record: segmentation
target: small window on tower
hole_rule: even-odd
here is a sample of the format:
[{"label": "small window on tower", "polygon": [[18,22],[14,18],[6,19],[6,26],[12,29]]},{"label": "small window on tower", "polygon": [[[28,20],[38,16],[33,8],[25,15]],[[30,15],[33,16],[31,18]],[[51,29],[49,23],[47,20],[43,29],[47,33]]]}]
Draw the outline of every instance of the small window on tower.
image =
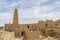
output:
[{"label": "small window on tower", "polygon": [[60,23],[60,22],[59,21],[59,23]]},{"label": "small window on tower", "polygon": [[57,26],[58,26],[58,24],[54,24]]}]

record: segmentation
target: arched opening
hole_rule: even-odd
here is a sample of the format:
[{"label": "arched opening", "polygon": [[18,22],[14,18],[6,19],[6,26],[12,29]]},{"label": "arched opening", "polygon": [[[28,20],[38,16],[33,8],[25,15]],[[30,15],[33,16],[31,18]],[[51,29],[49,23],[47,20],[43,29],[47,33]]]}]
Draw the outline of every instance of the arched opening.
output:
[{"label": "arched opening", "polygon": [[25,32],[23,30],[21,34],[23,37],[25,34]]},{"label": "arched opening", "polygon": [[29,29],[29,26],[26,27]]}]

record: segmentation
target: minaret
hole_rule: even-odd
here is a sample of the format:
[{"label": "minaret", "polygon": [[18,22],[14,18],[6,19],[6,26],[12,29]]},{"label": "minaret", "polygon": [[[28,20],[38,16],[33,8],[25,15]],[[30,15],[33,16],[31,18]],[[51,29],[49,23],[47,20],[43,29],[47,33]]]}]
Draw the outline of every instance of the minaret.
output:
[{"label": "minaret", "polygon": [[16,8],[14,11],[13,23],[14,26],[17,26],[18,24],[18,10]]}]

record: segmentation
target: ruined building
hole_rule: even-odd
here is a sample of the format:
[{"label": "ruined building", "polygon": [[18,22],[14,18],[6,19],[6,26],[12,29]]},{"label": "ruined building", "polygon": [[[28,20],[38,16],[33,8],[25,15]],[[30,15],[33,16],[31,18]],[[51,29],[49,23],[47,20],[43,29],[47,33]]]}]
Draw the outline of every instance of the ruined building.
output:
[{"label": "ruined building", "polygon": [[13,32],[15,32],[15,37],[21,38],[20,37],[24,36],[24,38],[33,40],[34,39],[40,38],[39,37],[39,35],[48,36],[55,36],[56,34],[59,35],[60,33],[59,29],[60,31],[60,20],[53,21],[53,20],[40,21],[38,23],[28,24],[21,24],[17,23],[21,20],[18,20],[18,10],[16,9],[14,10],[13,23],[11,24],[5,24],[5,30],[11,32],[15,31]]}]

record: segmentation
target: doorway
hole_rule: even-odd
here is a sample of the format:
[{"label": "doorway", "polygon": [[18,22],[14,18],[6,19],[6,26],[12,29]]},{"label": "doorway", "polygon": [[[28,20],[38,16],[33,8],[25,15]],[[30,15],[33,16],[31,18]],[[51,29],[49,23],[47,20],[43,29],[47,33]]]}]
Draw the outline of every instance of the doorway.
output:
[{"label": "doorway", "polygon": [[21,34],[23,37],[25,34],[25,32],[23,30]]}]

